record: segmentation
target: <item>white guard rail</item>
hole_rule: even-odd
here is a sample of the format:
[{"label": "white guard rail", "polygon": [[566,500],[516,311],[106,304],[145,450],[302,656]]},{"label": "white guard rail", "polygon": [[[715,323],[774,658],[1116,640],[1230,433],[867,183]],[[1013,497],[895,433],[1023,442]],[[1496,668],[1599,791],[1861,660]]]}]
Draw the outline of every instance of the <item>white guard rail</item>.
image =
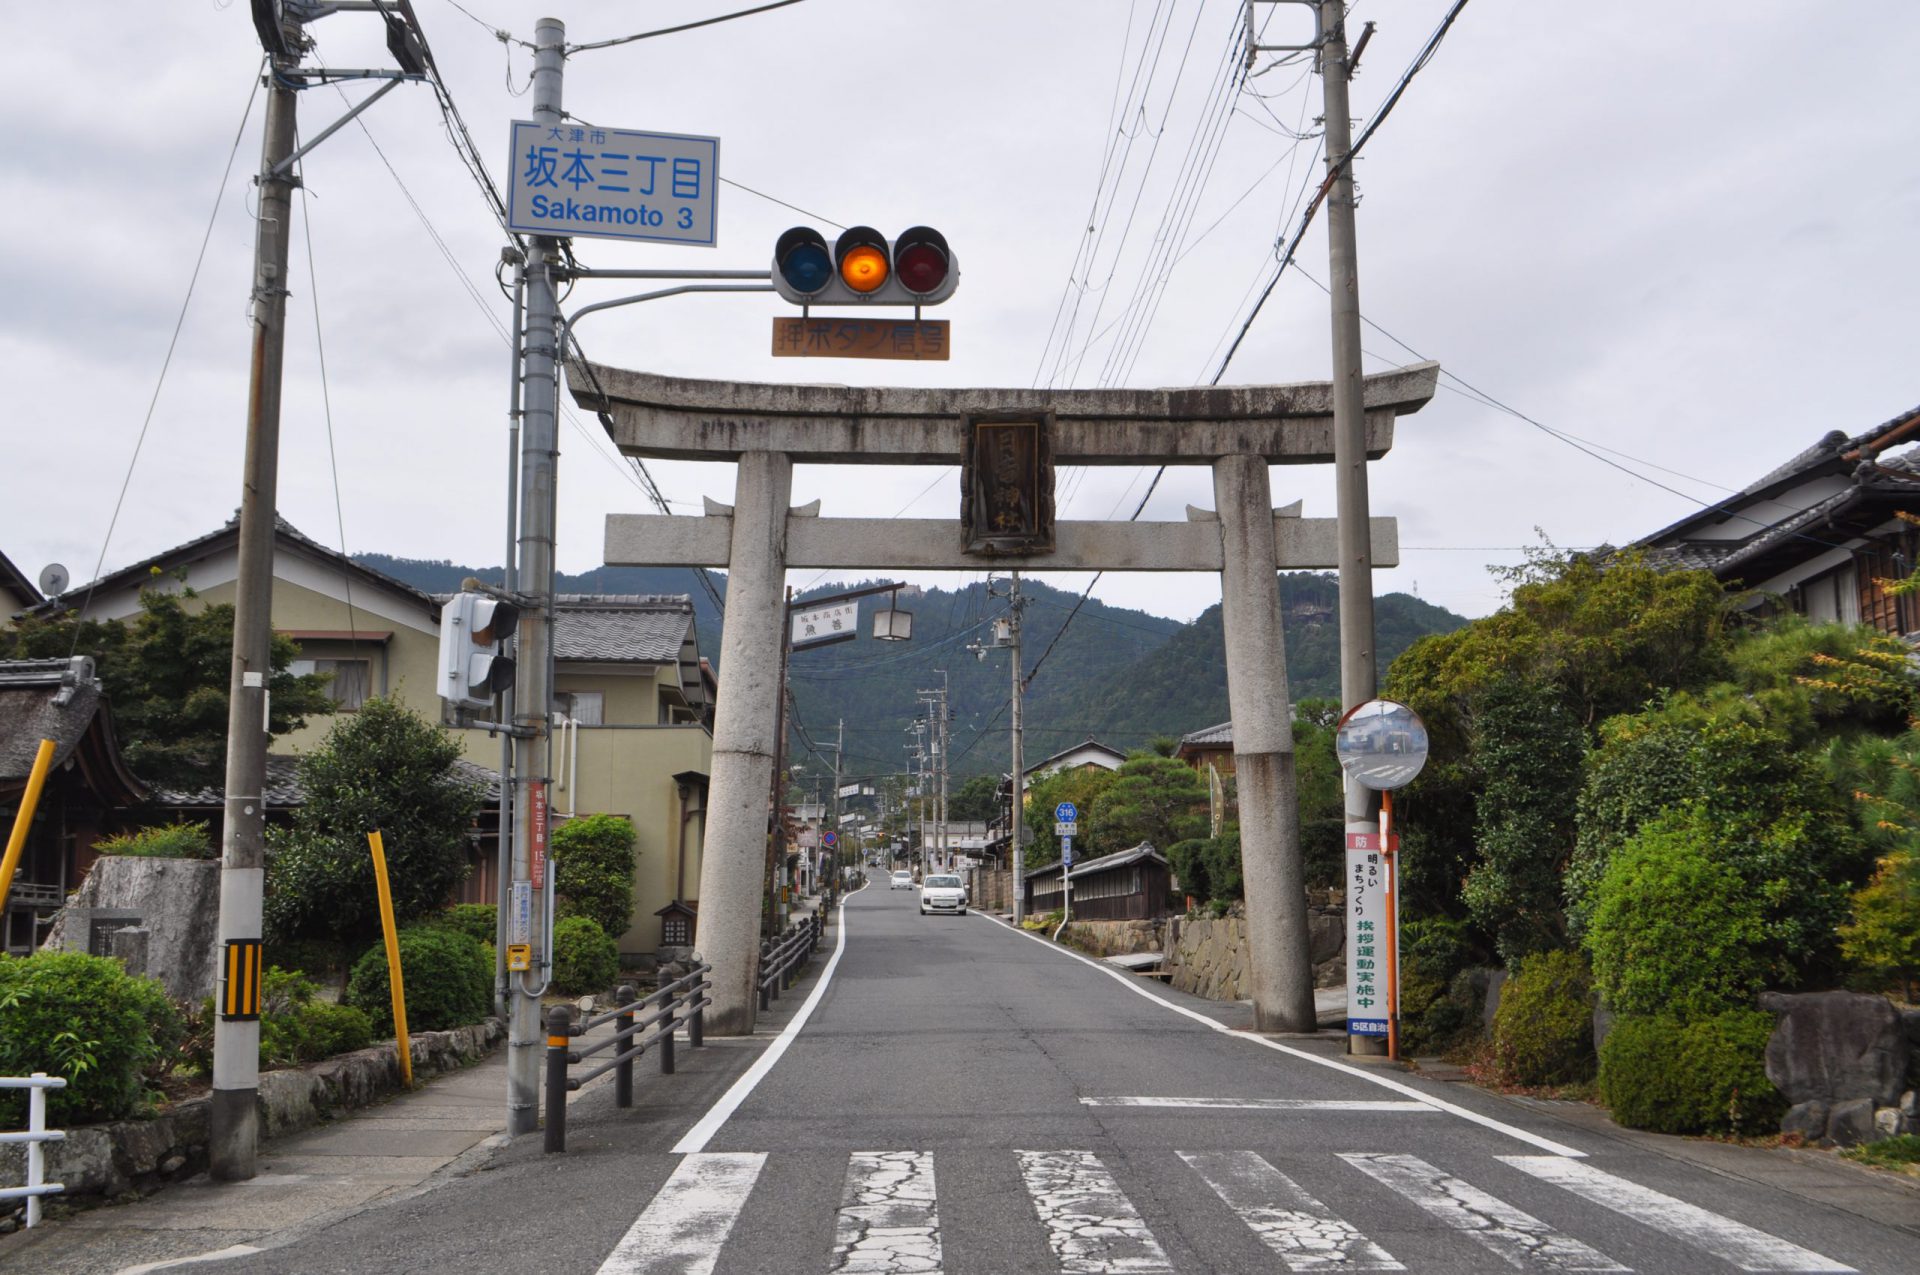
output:
[{"label": "white guard rail", "polygon": [[28,1078],[0,1077],[0,1089],[29,1089],[29,1123],[26,1132],[0,1132],[0,1143],[27,1143],[27,1173],[24,1187],[0,1187],[0,1200],[26,1198],[26,1226],[30,1228],[38,1224],[41,1214],[40,1197],[64,1191],[64,1184],[44,1182],[44,1142],[64,1140],[65,1132],[45,1128],[47,1090],[66,1087],[66,1079],[37,1072]]}]

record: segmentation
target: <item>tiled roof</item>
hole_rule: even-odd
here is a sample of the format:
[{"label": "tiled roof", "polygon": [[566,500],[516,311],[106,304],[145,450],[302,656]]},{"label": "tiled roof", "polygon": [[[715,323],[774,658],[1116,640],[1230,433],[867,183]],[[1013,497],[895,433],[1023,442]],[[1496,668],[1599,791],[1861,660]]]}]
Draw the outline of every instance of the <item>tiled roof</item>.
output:
[{"label": "tiled roof", "polygon": [[678,663],[693,630],[693,609],[688,595],[593,595],[557,594],[553,650],[557,660],[648,663]]},{"label": "tiled roof", "polygon": [[[300,757],[270,753],[266,758],[265,780],[263,787],[264,806],[269,810],[285,810],[304,805],[305,795],[299,774]],[[224,788],[220,783],[194,789],[154,790],[153,803],[163,807],[190,809],[218,809],[224,805]],[[497,804],[500,794],[499,776],[495,771],[462,758],[454,760],[453,769],[455,775],[472,785],[483,789],[488,802]]]},{"label": "tiled roof", "polygon": [[1179,742],[1180,747],[1212,747],[1231,746],[1233,741],[1232,721],[1228,720],[1187,734],[1182,736]]},{"label": "tiled roof", "polygon": [[[1075,864],[1068,876],[1072,879],[1127,866],[1140,861],[1149,860],[1165,866],[1167,861],[1150,842],[1143,842],[1133,848]],[[1057,861],[1026,872],[1025,877],[1032,878],[1042,874],[1058,871],[1061,864]]]},{"label": "tiled roof", "polygon": [[77,746],[101,703],[100,683],[90,677],[76,678],[64,703],[58,702],[69,663],[64,658],[0,662],[0,782],[21,780],[29,775],[42,739],[52,739],[56,746],[54,765],[62,764]]}]

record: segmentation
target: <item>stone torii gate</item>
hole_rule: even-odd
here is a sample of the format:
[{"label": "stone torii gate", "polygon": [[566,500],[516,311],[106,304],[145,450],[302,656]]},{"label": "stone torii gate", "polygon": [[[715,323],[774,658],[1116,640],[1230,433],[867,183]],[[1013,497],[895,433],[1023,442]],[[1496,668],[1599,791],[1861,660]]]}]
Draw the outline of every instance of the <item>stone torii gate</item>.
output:
[{"label": "stone torii gate", "polygon": [[[1312,1031],[1315,1019],[1277,570],[1338,566],[1336,523],[1272,507],[1269,464],[1330,464],[1335,456],[1331,383],[1145,390],[921,389],[743,383],[673,378],[576,361],[568,365],[569,384],[579,405],[608,413],[619,450],[635,457],[737,461],[735,503],[709,503],[704,516],[610,515],[604,557],[608,565],[708,567],[728,570],[705,850],[700,881],[700,948],[715,970],[708,1032],[751,1033],[757,1006],[754,981],[778,706],[785,573],[790,569],[1104,571],[1218,571],[1221,578],[1256,1030]],[[789,508],[794,464],[952,465],[987,455],[975,443],[993,426],[1021,425],[1035,482],[1015,501],[1044,532],[1025,546],[980,548],[988,529],[953,519],[821,518],[818,504]],[[1188,509],[1186,522],[1052,521],[1052,465],[1210,465],[1217,510]],[[1439,368],[1430,361],[1364,379],[1368,459],[1390,449],[1396,416],[1419,410],[1434,394]],[[1397,527],[1392,518],[1374,518],[1369,529],[1374,564],[1398,565]]]}]

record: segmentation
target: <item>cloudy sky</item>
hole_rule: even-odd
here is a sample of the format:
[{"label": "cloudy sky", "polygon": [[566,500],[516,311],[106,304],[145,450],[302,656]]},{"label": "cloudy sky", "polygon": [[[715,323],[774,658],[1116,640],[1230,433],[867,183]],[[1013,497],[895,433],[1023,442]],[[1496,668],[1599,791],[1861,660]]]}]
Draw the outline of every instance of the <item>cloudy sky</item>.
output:
[{"label": "cloudy sky", "polygon": [[[1831,428],[1856,433],[1920,401],[1920,91],[1911,71],[1920,7],[1907,0],[1810,7],[1781,0],[1617,0],[1603,5],[1474,0],[1360,159],[1360,293],[1367,318],[1534,425],[1448,384],[1373,470],[1374,513],[1399,517],[1405,564],[1380,581],[1474,616],[1500,605],[1488,562],[1514,562],[1539,529],[1563,547],[1632,540],[1756,476]],[[595,360],[674,374],[749,379],[984,385],[1188,385],[1211,380],[1318,168],[1318,78],[1266,54],[1245,79],[1232,74],[1240,0],[808,0],[760,16],[571,56],[565,106],[596,125],[720,136],[719,245],[714,249],[578,240],[582,260],[601,267],[763,268],[777,232],[795,223],[941,227],[962,262],[950,363],[811,362],[768,357],[772,296],[673,299],[586,320],[580,337]],[[0,152],[0,229],[10,247],[0,349],[12,389],[0,479],[0,548],[30,576],[55,559],[85,578],[206,532],[236,508],[246,401],[252,182],[260,148],[259,47],[243,1],[167,0],[81,23],[59,5],[13,12],[0,87],[11,126]],[[508,308],[492,277],[503,239],[424,86],[404,85],[308,157],[292,272],[280,509],[310,536],[364,550],[491,565],[502,546]],[[751,1],[414,0],[457,107],[503,186],[510,120],[528,117],[532,27],[550,13],[582,44],[751,7]],[[1316,381],[1329,375],[1325,236],[1316,224],[1226,372],[1226,382]],[[600,563],[604,515],[650,509],[635,477],[589,419],[563,424],[559,563],[571,571]],[[827,514],[940,516],[958,509],[955,471],[802,468],[795,501],[821,498]],[[1362,128],[1450,6],[1449,0],[1357,0],[1349,23],[1379,23],[1351,93]],[[1219,598],[1210,577],[1107,576],[1104,599],[1186,619]],[[1125,516],[1147,476],[1116,468],[1062,476],[1063,517]],[[375,20],[343,13],[314,24],[318,59],[334,67],[388,65]],[[655,462],[651,471],[680,514],[731,494],[729,467]],[[1212,499],[1205,469],[1171,470],[1144,515],[1166,519]],[[1331,517],[1333,488],[1323,469],[1277,470],[1276,498]],[[356,84],[299,96],[308,137],[368,90]],[[1369,329],[1370,369],[1417,357]],[[634,289],[603,281],[578,286],[568,308]]]}]

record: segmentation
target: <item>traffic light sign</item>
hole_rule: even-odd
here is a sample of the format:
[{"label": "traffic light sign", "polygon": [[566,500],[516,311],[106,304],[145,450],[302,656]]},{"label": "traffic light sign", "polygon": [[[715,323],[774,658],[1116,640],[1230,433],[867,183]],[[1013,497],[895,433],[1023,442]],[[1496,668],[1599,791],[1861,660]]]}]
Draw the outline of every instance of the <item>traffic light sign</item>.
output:
[{"label": "traffic light sign", "polygon": [[857,226],[844,231],[831,246],[821,233],[809,227],[796,227],[783,233],[776,241],[772,273],[776,291],[787,300],[804,305],[932,305],[946,301],[957,288],[959,267],[942,233],[927,226],[912,227],[891,242],[871,227]]},{"label": "traffic light sign", "polygon": [[514,679],[514,660],[505,653],[505,644],[513,636],[520,612],[513,604],[476,593],[466,592],[455,595],[442,608],[437,680],[439,696],[456,708],[487,708],[497,693],[512,686]]}]

